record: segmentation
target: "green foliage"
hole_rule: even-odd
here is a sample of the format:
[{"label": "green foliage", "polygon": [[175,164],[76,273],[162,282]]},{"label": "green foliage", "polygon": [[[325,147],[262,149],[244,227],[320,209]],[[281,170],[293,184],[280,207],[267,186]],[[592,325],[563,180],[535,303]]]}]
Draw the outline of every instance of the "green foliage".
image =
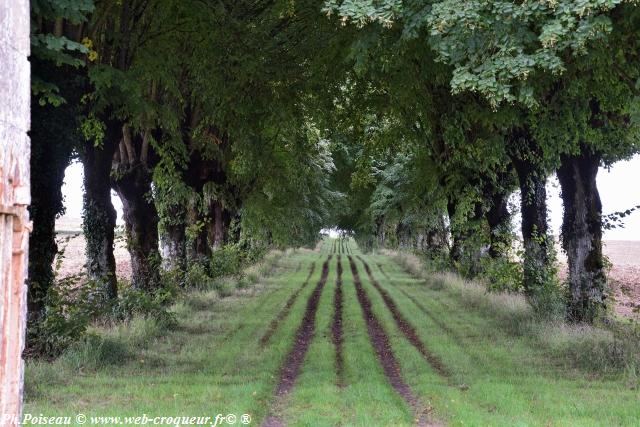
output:
[{"label": "green foliage", "polygon": [[[488,257],[482,258],[482,271],[480,275],[487,283],[488,290],[492,292],[508,292],[519,293],[524,291],[523,284],[523,266],[521,262],[509,259],[508,257],[502,257],[495,259]],[[523,256],[521,252],[518,256]]]},{"label": "green foliage", "polygon": [[237,274],[240,270],[242,265],[242,253],[240,248],[235,245],[226,245],[221,248],[213,252],[210,263],[209,268],[211,276],[215,278]]},{"label": "green foliage", "polygon": [[28,331],[29,335],[28,340],[30,344],[29,353],[36,355],[57,356],[84,335],[91,321],[102,313],[102,294],[100,289],[94,282],[88,281],[82,276],[70,276],[56,282],[54,286],[48,289],[44,314],[37,322],[30,325]]},{"label": "green foliage", "polygon": [[[531,2],[445,0],[429,3],[394,0],[329,0],[324,3],[325,20],[317,16],[318,3],[310,0],[267,3],[168,1],[94,2],[90,0],[35,0],[32,5],[34,59],[57,67],[47,74],[35,68],[32,90],[40,105],[61,107],[73,100],[74,128],[101,150],[109,122],[129,125],[135,138],[150,137],[149,167],[153,169],[153,199],[160,217],[160,230],[183,225],[188,244],[210,232],[215,216],[211,206],[218,206],[225,214],[224,246],[214,250],[210,258],[193,260],[184,271],[165,274],[161,291],[150,295],[123,285],[120,299],[110,308],[112,317],[122,320],[146,314],[169,326],[173,321],[164,309],[180,287],[217,290],[227,296],[233,288],[223,277],[236,276],[239,288],[252,285],[259,277],[240,273],[247,263],[258,258],[267,247],[314,246],[322,228],[336,225],[355,236],[365,249],[384,247],[413,248],[432,257],[432,264],[444,268],[443,255],[455,244],[454,268],[469,279],[481,275],[492,291],[521,292],[523,276],[536,276],[530,298],[539,313],[561,314],[562,289],[557,281],[553,257],[542,256],[544,266],[530,262],[550,245],[545,241],[534,241],[523,264],[510,260],[507,247],[502,258],[489,260],[485,254],[492,237],[485,218],[491,197],[512,192],[516,184],[511,160],[539,157],[540,175],[552,172],[564,156],[593,151],[609,164],[638,152],[637,55],[627,54],[637,50],[637,4],[629,1]],[[74,297],[51,294],[52,311],[41,326],[61,348],[83,333],[92,314],[74,307]],[[104,255],[93,237],[110,234],[114,220],[110,212],[86,197],[84,230],[88,240],[87,252],[91,260]],[[82,77],[77,102],[55,77],[63,67]],[[510,137],[517,129],[524,128],[539,151],[526,150]],[[76,37],[62,31],[71,25],[83,24]],[[45,353],[58,345],[43,343]],[[357,31],[344,24],[355,22]]]},{"label": "green foliage", "polygon": [[185,277],[185,284],[186,288],[197,289],[204,290],[213,288],[215,284],[215,280],[210,276],[207,270],[206,264],[203,262],[190,262],[188,266],[187,271]]},{"label": "green foliage", "polygon": [[80,128],[83,136],[86,141],[93,141],[95,147],[102,148],[105,130],[105,123],[93,116],[83,118],[80,124]]},{"label": "green foliage", "polygon": [[[30,2],[32,22],[31,27],[31,54],[34,62],[42,62],[54,64],[58,67],[65,66],[78,68],[85,64],[84,56],[91,51],[79,40],[73,40],[62,34],[56,34],[46,29],[51,23],[67,21],[71,24],[80,24],[86,21],[87,15],[94,11],[94,0],[35,0]],[[75,94],[61,93],[59,84],[49,76],[41,74],[36,67],[32,77],[32,93],[37,98],[40,105],[52,104],[54,106],[59,106],[66,101],[68,95],[76,96]]]}]

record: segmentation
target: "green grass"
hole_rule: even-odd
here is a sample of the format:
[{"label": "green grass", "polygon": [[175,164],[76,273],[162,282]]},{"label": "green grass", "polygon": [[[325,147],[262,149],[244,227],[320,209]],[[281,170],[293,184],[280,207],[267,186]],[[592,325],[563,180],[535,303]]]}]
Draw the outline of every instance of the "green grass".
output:
[{"label": "green grass", "polygon": [[[73,416],[77,413],[99,416],[214,416],[219,413],[250,414],[256,426],[271,412],[290,425],[327,426],[414,425],[414,413],[389,384],[370,343],[346,254],[342,253],[343,275],[344,388],[338,387],[331,330],[337,261],[334,254],[316,316],[316,332],[294,389],[275,407],[273,393],[279,378],[281,366],[293,344],[293,340],[333,242],[329,238],[315,251],[289,251],[275,265],[251,269],[252,279],[224,298],[215,289],[189,292],[172,308],[178,320],[178,327],[167,331],[150,319],[137,318],[113,328],[93,327],[91,336],[52,362],[31,360],[27,362],[25,413]],[[579,328],[536,320],[520,296],[486,294],[482,288],[449,275],[427,276],[416,260],[392,254],[363,255],[378,282],[389,293],[428,349],[442,360],[452,374],[450,379],[440,377],[399,331],[388,309],[368,278],[361,262],[355,259],[363,286],[400,362],[402,376],[423,405],[432,406],[436,418],[447,425],[561,426],[638,425],[640,421],[640,394],[633,360],[620,356],[612,357],[608,346],[615,344],[610,331],[600,328]],[[265,347],[258,343],[272,320],[304,280],[313,261],[317,269]],[[353,241],[349,242],[350,251],[360,254]]]}]

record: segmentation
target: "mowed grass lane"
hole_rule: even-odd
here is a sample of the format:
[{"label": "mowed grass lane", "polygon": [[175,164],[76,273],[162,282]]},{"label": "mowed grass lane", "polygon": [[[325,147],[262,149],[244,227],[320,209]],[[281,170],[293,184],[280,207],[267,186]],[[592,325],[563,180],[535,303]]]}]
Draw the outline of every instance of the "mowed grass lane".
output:
[{"label": "mowed grass lane", "polygon": [[[298,289],[308,275],[309,267],[317,258],[317,252],[302,251],[280,259],[273,275],[261,281],[250,290],[238,290],[232,297],[220,298],[215,291],[191,293],[173,308],[180,323],[175,330],[156,331],[152,322],[139,319],[115,329],[98,328],[93,332],[107,338],[98,350],[87,344],[53,362],[29,361],[26,372],[26,413],[53,415],[71,415],[75,414],[133,416],[145,414],[152,416],[238,414],[251,413],[253,420],[259,420],[267,414],[282,361],[289,350],[296,329],[301,320],[307,298],[313,287],[307,285],[300,294],[287,319],[278,326],[268,346],[262,347],[259,342],[271,322],[282,309],[290,295]],[[321,270],[317,268],[308,282],[315,285]]]},{"label": "mowed grass lane", "polygon": [[[566,362],[542,348],[533,336],[511,331],[496,318],[474,307],[439,283],[414,279],[388,256],[362,254],[351,240],[326,239],[317,251],[298,251],[280,259],[272,277],[264,278],[251,289],[239,291],[227,298],[219,298],[215,291],[191,293],[175,307],[180,327],[170,331],[146,331],[150,322],[139,320],[115,330],[98,329],[96,333],[109,337],[101,354],[91,347],[84,355],[74,351],[55,362],[29,362],[27,372],[27,401],[25,412],[49,415],[139,415],[168,416],[181,415],[252,414],[252,425],[259,425],[267,418],[286,425],[330,426],[425,425],[586,425],[640,425],[640,394],[619,376],[599,376],[567,366]],[[399,376],[408,387],[415,401],[407,401],[393,387],[373,346],[356,292],[349,256],[351,257],[373,314],[386,337],[399,367]],[[300,369],[288,394],[275,395],[311,298],[329,255],[327,280],[320,293],[315,314],[313,335]],[[342,378],[338,376],[334,330],[338,263],[342,264]],[[398,309],[395,317],[389,309],[389,300]],[[367,274],[366,265],[382,293]],[[406,335],[409,327],[415,335]],[[404,333],[397,320],[403,321]]]},{"label": "mowed grass lane", "polygon": [[[404,348],[403,369],[410,383],[421,395],[429,398],[439,415],[451,425],[596,426],[640,426],[640,392],[621,375],[599,375],[572,367],[566,358],[549,352],[531,335],[511,331],[512,325],[501,324],[499,320],[480,311],[436,282],[414,280],[386,256],[364,256],[374,274],[413,325],[426,346],[443,361],[453,376],[449,384],[444,381],[433,381],[433,376],[425,374],[420,358],[405,342],[397,340],[395,348]],[[381,298],[371,288],[370,292],[377,301],[376,307],[391,326],[392,319]]]}]

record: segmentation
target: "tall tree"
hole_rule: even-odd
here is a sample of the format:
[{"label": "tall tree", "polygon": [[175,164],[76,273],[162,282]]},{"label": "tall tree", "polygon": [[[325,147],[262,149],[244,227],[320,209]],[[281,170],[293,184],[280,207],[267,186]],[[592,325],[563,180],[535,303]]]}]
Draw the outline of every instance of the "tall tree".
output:
[{"label": "tall tree", "polygon": [[82,143],[79,118],[81,114],[80,102],[86,83],[85,55],[89,53],[87,47],[81,44],[78,35],[86,21],[86,15],[93,10],[93,2],[82,0],[67,2],[52,0],[34,0],[31,4],[32,26],[31,30],[32,54],[31,58],[32,74],[31,179],[32,202],[29,211],[34,224],[29,254],[28,293],[29,317],[31,322],[39,322],[44,315],[48,292],[54,281],[53,261],[58,250],[56,242],[55,219],[64,212],[63,197],[61,190],[65,170]]}]

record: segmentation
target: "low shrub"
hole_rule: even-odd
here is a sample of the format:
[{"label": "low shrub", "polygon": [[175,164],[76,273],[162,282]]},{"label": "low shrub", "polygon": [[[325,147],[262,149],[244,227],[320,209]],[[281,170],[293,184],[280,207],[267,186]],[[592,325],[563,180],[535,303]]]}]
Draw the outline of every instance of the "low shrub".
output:
[{"label": "low shrub", "polygon": [[521,263],[504,258],[493,259],[489,257],[485,257],[482,261],[482,272],[480,277],[486,281],[487,289],[492,292],[519,292],[523,291],[523,271]]},{"label": "low shrub", "polygon": [[207,270],[206,265],[200,262],[192,262],[188,267],[185,276],[185,287],[189,289],[206,290],[213,288],[215,284],[213,278],[209,274]]},{"label": "low shrub", "polygon": [[216,278],[238,274],[242,268],[244,255],[237,245],[226,245],[221,248],[213,252],[212,256],[211,256],[209,268],[211,277]]},{"label": "low shrub", "polygon": [[110,336],[99,335],[95,333],[88,333],[75,343],[61,355],[60,362],[67,366],[75,372],[89,370],[96,370],[107,366],[120,364],[130,358],[132,353],[123,341]]},{"label": "low shrub", "polygon": [[233,295],[234,291],[236,288],[232,282],[226,281],[219,281],[218,283],[217,281],[215,288],[218,293],[219,296],[223,298],[229,297],[229,296]]},{"label": "low shrub", "polygon": [[175,284],[164,286],[152,293],[133,288],[128,282],[119,282],[118,298],[115,302],[106,300],[100,283],[87,279],[84,275],[61,278],[48,292],[44,316],[28,325],[28,344],[27,354],[31,356],[57,357],[74,344],[81,342],[92,322],[111,324],[129,320],[136,316],[151,318],[164,328],[172,328],[176,323],[175,317],[167,308],[175,299],[180,289]]},{"label": "low shrub", "polygon": [[118,301],[112,306],[111,319],[123,321],[128,320],[138,315],[155,319],[163,328],[172,328],[177,322],[174,315],[168,310],[168,305],[174,301],[178,291],[177,286],[171,286],[167,288],[161,288],[152,293],[131,287],[128,283],[120,287]]},{"label": "low shrub", "polygon": [[28,345],[27,354],[54,357],[58,355],[74,342],[84,335],[92,319],[98,317],[104,313],[105,299],[98,282],[86,280],[84,275],[65,277],[49,289],[45,302],[45,311],[43,317],[30,322],[28,326]]}]

